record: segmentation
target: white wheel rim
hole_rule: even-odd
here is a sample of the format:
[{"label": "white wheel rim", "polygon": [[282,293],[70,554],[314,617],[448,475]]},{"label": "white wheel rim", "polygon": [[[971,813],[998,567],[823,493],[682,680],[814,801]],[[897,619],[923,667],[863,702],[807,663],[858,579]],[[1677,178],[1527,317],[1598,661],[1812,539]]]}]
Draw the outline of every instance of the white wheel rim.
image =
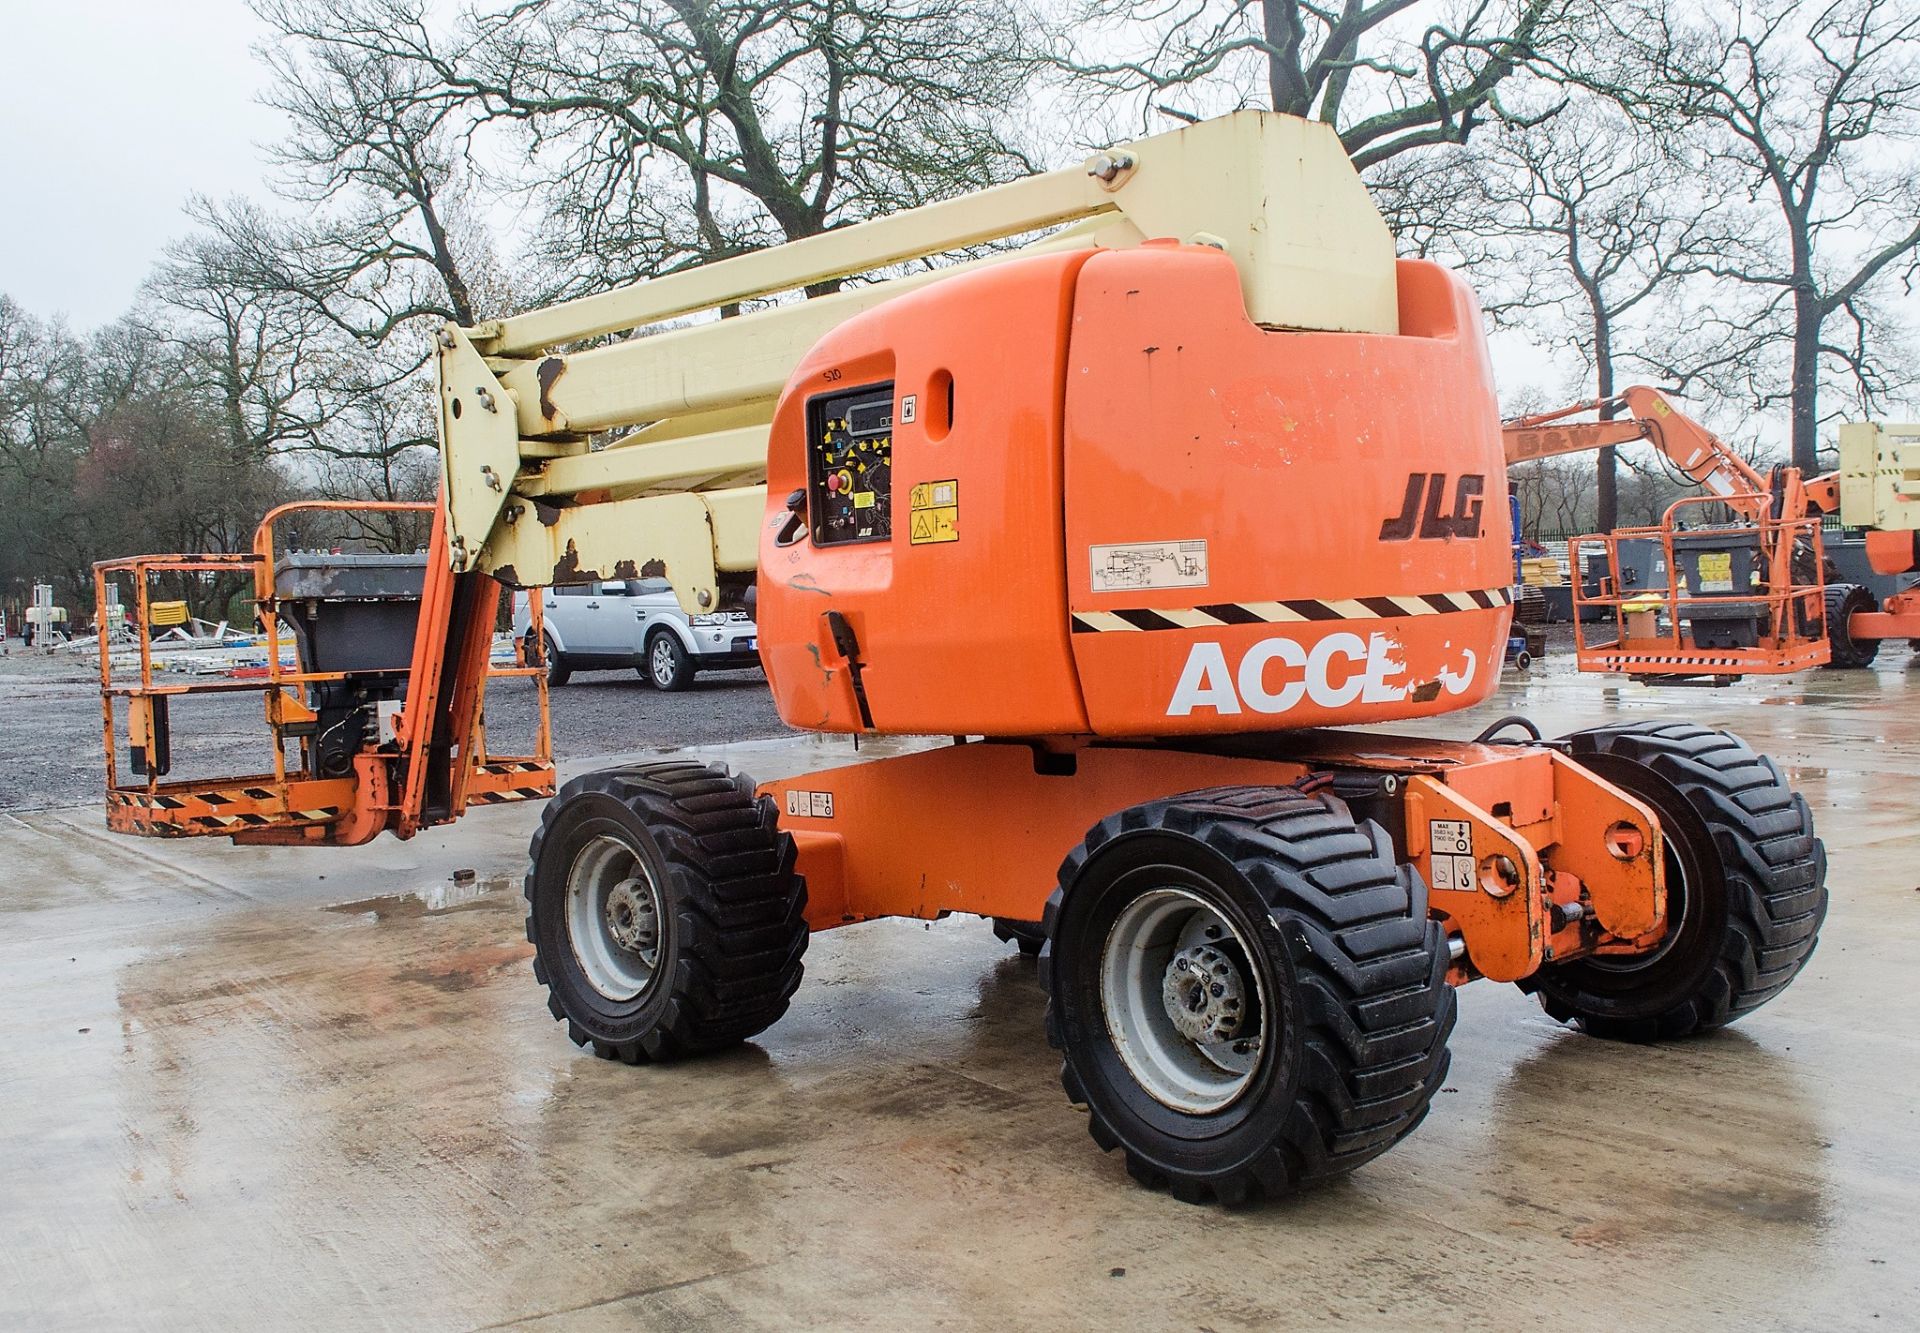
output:
[{"label": "white wheel rim", "polygon": [[1110,1039],[1135,1082],[1159,1103],[1187,1114],[1210,1114],[1233,1104],[1249,1089],[1270,1031],[1270,1007],[1251,944],[1222,913],[1191,891],[1164,886],[1144,892],[1123,908],[1110,928],[1101,954],[1100,983],[1102,1005]]},{"label": "white wheel rim", "polygon": [[608,835],[594,837],[573,861],[567,880],[566,918],[571,946],[585,978],[595,991],[610,1001],[631,1001],[648,987],[660,962],[663,910],[658,888],[644,863],[629,844]]},{"label": "white wheel rim", "polygon": [[670,681],[674,674],[672,649],[668,640],[663,637],[655,641],[652,656],[653,671],[656,682],[664,684]]}]

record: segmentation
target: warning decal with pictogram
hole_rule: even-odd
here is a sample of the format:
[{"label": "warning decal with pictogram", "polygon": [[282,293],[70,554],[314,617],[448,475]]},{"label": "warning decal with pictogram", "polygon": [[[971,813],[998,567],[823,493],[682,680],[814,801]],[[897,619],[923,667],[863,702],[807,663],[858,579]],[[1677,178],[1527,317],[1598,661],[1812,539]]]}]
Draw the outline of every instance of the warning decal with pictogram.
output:
[{"label": "warning decal with pictogram", "polygon": [[958,542],[957,516],[958,512],[958,480],[944,480],[918,484],[912,487],[909,499],[911,545]]}]

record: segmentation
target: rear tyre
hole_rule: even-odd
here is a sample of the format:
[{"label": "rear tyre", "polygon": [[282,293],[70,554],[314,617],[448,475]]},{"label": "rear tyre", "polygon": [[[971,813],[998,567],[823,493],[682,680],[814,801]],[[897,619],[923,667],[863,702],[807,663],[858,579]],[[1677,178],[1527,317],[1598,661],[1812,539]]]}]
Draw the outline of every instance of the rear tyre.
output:
[{"label": "rear tyre", "polygon": [[550,634],[543,634],[541,638],[541,649],[546,668],[547,679],[549,686],[563,686],[570,680],[572,669],[560,652]]},{"label": "rear tyre", "polygon": [[1878,653],[1882,641],[1875,639],[1855,639],[1849,631],[1850,617],[1856,612],[1873,612],[1879,609],[1877,601],[1868,589],[1859,585],[1835,584],[1825,588],[1825,616],[1830,647],[1829,667],[1837,669],[1861,669],[1871,665]]},{"label": "rear tyre", "polygon": [[993,934],[999,941],[1015,943],[1023,956],[1033,957],[1039,955],[1047,939],[1045,927],[1039,923],[1021,921],[1009,918],[994,917],[991,922]]},{"label": "rear tyre", "polygon": [[1067,859],[1045,915],[1050,941],[1041,959],[1049,1041],[1064,1054],[1062,1081],[1070,1101],[1088,1108],[1090,1133],[1103,1150],[1121,1149],[1134,1179],[1188,1202],[1240,1203],[1343,1175],[1386,1151],[1420,1123],[1449,1068],[1446,1040],[1456,1014],[1442,929],[1427,917],[1427,887],[1411,868],[1396,864],[1390,838],[1373,822],[1357,824],[1339,800],[1284,789],[1241,787],[1198,792],[1139,805],[1103,820]]},{"label": "rear tyre", "polygon": [[656,630],[648,640],[643,675],[657,689],[669,692],[683,690],[692,682],[695,673],[690,656],[675,634],[666,630]]},{"label": "rear tyre", "polygon": [[1784,990],[1812,956],[1827,906],[1825,848],[1815,835],[1806,801],[1788,787],[1776,765],[1733,735],[1687,723],[1653,722],[1579,732],[1565,739],[1574,760],[1654,808],[1667,847],[1668,935],[1653,951],[1634,958],[1582,960],[1545,968],[1527,982],[1549,1015],[1598,1037],[1646,1042],[1713,1030],[1742,1017]]},{"label": "rear tyre", "polygon": [[635,1063],[670,1059],[732,1046],[762,1031],[782,1016],[800,980],[808,933],[804,879],[796,872],[794,842],[778,829],[774,803],[755,796],[751,782],[703,764],[667,761],[587,774],[567,784],[548,806],[532,842],[525,891],[530,907],[526,925],[537,979],[549,989],[549,1011],[567,1024],[568,1037],[601,1057]]}]

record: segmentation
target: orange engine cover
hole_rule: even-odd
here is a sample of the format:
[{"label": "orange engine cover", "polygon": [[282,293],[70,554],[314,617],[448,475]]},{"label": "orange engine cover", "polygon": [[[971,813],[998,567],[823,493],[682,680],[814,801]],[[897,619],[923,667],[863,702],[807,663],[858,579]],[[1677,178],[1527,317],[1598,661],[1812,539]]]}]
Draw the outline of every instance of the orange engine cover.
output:
[{"label": "orange engine cover", "polygon": [[1510,545],[1499,421],[1475,300],[1459,279],[1425,261],[1401,261],[1399,336],[1263,330],[1247,321],[1233,264],[1215,250],[1157,242],[1133,249],[1033,256],[946,279],[853,318],[824,337],[798,368],[776,411],[769,455],[769,509],[761,542],[758,613],[763,657],[783,719],[813,730],[1018,736],[1089,734],[1117,737],[1273,730],[1433,715],[1478,703],[1494,688],[1509,618]]}]

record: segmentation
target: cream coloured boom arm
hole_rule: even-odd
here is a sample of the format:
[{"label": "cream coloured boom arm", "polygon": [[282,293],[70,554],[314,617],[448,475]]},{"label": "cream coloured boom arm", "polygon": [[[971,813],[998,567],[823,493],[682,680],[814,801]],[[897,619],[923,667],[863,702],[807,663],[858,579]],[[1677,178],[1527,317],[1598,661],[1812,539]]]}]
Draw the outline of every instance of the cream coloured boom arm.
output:
[{"label": "cream coloured boom arm", "polygon": [[[1250,319],[1266,327],[1397,332],[1393,241],[1331,128],[1297,118],[1249,110],[1110,149],[1084,163],[506,319],[442,330],[438,354],[439,420],[451,558],[456,569],[484,571],[518,587],[664,573],[689,612],[716,605],[721,574],[748,574],[756,561],[768,425],[777,396],[806,350],[837,324],[908,289],[1020,253],[1010,251],[723,319],[706,318],[722,308],[1055,228],[1027,249],[1132,245],[1160,236],[1217,246],[1235,261]],[[611,447],[592,449],[594,436],[626,431]]]}]

